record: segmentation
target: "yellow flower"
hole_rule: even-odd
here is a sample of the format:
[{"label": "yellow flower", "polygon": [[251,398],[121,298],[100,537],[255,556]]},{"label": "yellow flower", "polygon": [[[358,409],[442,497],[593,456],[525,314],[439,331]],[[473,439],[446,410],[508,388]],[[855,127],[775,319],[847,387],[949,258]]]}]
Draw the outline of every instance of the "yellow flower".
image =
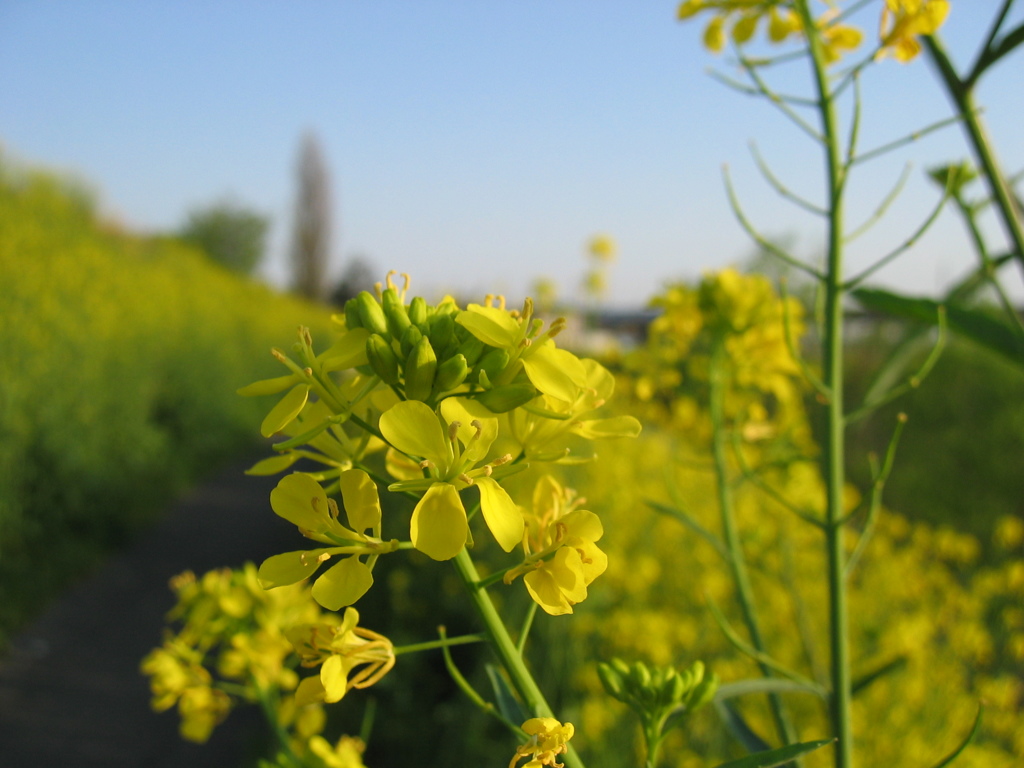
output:
[{"label": "yellow flower", "polygon": [[422,460],[421,467],[430,476],[422,479],[402,480],[389,486],[392,491],[426,491],[413,511],[410,534],[414,547],[436,560],[447,560],[458,554],[466,542],[468,531],[467,515],[458,491],[470,485],[480,490],[481,511],[485,521],[500,546],[508,552],[520,541],[524,525],[521,514],[509,495],[492,476],[493,466],[507,463],[510,457],[473,469],[486,455],[497,434],[497,419],[470,419],[458,399],[450,398],[442,402],[439,415],[422,402],[409,400],[397,403],[380,417],[379,426],[382,436],[399,451]]},{"label": "yellow flower", "polygon": [[551,476],[543,476],[534,489],[533,512],[527,514],[528,532],[524,539],[525,560],[522,565],[507,571],[503,580],[507,585],[524,573],[524,583],[532,599],[551,616],[573,613],[573,606],[587,598],[587,587],[607,569],[607,556],[594,543],[603,536],[603,528],[597,515],[589,511],[578,509],[574,494],[564,489]]},{"label": "yellow flower", "polygon": [[880,38],[882,47],[878,54],[879,58],[891,54],[898,62],[905,63],[915,58],[921,50],[921,46],[917,38],[922,35],[931,35],[937,32],[944,22],[950,9],[949,0],[885,0],[880,22]]},{"label": "yellow flower", "polygon": [[562,768],[562,764],[555,761],[558,756],[567,752],[567,744],[574,734],[574,726],[570,723],[562,724],[552,717],[531,718],[522,724],[522,730],[530,737],[526,743],[518,747],[508,767],[516,768],[516,764],[524,757],[531,757],[530,761],[524,764],[521,768],[541,768],[541,766],[550,766],[554,768]]},{"label": "yellow flower", "polygon": [[338,701],[352,688],[366,688],[380,680],[394,666],[395,658],[391,641],[378,633],[358,626],[359,615],[355,608],[346,609],[340,626],[327,623],[301,625],[288,630],[286,634],[300,657],[302,666],[307,668],[321,666],[320,675],[303,679],[296,690],[295,701],[298,706],[321,701],[331,703]]},{"label": "yellow flower", "polygon": [[349,529],[339,522],[339,509],[333,499],[329,499],[320,484],[307,474],[297,473],[284,477],[271,494],[271,506],[279,516],[295,524],[306,537],[334,546],[290,552],[270,557],[259,568],[259,582],[266,589],[292,584],[312,576],[324,562],[336,555],[348,555],[320,576],[313,585],[312,595],[319,604],[330,610],[337,610],[358,600],[372,586],[373,578],[369,567],[358,559],[362,555],[375,555],[393,551],[398,547],[398,541],[384,542],[379,538],[361,533],[366,529],[372,529],[379,535],[381,512],[375,484],[364,471],[353,469],[341,473],[339,479]]},{"label": "yellow flower", "polygon": [[366,746],[360,738],[347,736],[342,736],[334,747],[320,735],[314,735],[308,742],[310,751],[320,759],[326,768],[365,768],[361,758]]}]

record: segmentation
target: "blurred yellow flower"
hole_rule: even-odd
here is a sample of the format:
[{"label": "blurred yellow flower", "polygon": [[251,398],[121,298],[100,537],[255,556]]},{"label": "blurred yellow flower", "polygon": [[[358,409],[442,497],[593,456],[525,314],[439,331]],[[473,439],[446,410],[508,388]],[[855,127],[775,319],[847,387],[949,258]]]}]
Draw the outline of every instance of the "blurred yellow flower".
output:
[{"label": "blurred yellow flower", "polygon": [[567,744],[574,734],[574,726],[570,723],[562,724],[553,717],[531,718],[522,724],[522,729],[529,737],[528,741],[517,748],[515,754],[509,764],[509,768],[516,768],[517,763],[524,757],[532,758],[520,768],[540,768],[545,765],[554,768],[562,768],[562,764],[555,761],[557,757],[567,752]]}]

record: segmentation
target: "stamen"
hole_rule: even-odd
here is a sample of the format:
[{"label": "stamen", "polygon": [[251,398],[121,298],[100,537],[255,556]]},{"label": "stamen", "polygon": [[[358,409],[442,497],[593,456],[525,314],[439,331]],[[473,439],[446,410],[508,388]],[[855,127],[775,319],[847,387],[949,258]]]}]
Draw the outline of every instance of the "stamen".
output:
[{"label": "stamen", "polygon": [[313,372],[312,368],[308,367],[307,367],[303,369],[303,371],[306,376],[311,377],[313,373]]},{"label": "stamen", "polygon": [[498,308],[504,310],[506,309],[506,301],[504,295],[499,294],[496,297],[498,304]]},{"label": "stamen", "polygon": [[482,424],[480,420],[475,419],[471,422],[471,426],[475,428],[475,433],[472,439],[474,440],[479,438],[482,433]]},{"label": "stamen", "polygon": [[495,296],[492,294],[487,294],[484,299],[484,306],[489,308],[493,306]]},{"label": "stamen", "polygon": [[449,426],[448,433],[448,437],[449,441],[454,442],[457,440],[458,435],[458,431],[461,427],[461,422],[457,421],[452,421]]},{"label": "stamen", "polygon": [[470,486],[474,485],[474,480],[468,475],[463,473],[458,476],[458,479],[465,483],[466,485]]},{"label": "stamen", "polygon": [[434,468],[434,463],[429,460],[425,459],[419,463],[419,469],[427,469]]},{"label": "stamen", "polygon": [[491,462],[488,466],[495,467],[500,466],[507,463],[512,461],[514,459],[510,453],[507,453],[502,456],[498,458]]},{"label": "stamen", "polygon": [[317,562],[322,563],[330,559],[331,555],[330,553],[324,552],[317,557]]},{"label": "stamen", "polygon": [[397,288],[392,279],[392,276],[398,274],[397,270],[390,270],[386,275],[386,284],[388,289],[397,290]]},{"label": "stamen", "polygon": [[381,282],[376,282],[374,285],[375,292],[378,300],[382,299],[383,287]]},{"label": "stamen", "polygon": [[287,357],[284,352],[279,349],[275,347],[271,349],[271,354],[279,361],[283,363],[287,362]]},{"label": "stamen", "polygon": [[336,520],[338,519],[340,514],[338,506],[334,499],[328,498],[328,502],[329,510],[331,517]]}]

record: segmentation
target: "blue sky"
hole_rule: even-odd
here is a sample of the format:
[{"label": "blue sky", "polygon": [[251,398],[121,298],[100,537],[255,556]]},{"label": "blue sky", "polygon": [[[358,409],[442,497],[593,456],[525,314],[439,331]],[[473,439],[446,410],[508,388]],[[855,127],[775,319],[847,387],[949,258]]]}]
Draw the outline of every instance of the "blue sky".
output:
[{"label": "blue sky", "polygon": [[[602,231],[615,236],[621,252],[611,274],[614,304],[639,304],[671,278],[690,277],[741,259],[752,247],[730,212],[720,175],[727,161],[749,215],[768,235],[795,235],[799,254],[812,258],[820,252],[820,224],[777,198],[758,175],[747,145],[754,138],[780,178],[810,197],[821,197],[818,151],[766,104],[730,91],[705,74],[711,64],[729,73],[728,60],[712,57],[698,45],[703,22],[676,23],[673,2],[550,0],[254,2],[0,0],[0,142],[13,157],[77,174],[97,189],[106,215],[145,231],[178,227],[189,209],[228,196],[270,215],[275,223],[266,276],[284,283],[297,147],[304,130],[318,133],[332,172],[336,217],[333,274],[356,254],[368,259],[381,274],[389,268],[410,271],[419,290],[505,291],[518,298],[538,276],[554,279],[565,298],[578,297],[587,238]],[[851,220],[867,215],[908,161],[914,162],[912,181],[882,227],[856,243],[851,258],[856,269],[910,235],[937,195],[923,179],[923,168],[969,154],[958,127],[921,140],[893,158],[867,163],[852,187]],[[944,97],[924,60],[907,67],[887,61],[865,77],[864,147],[874,146],[950,114]],[[959,222],[950,214],[910,254],[878,275],[878,282],[921,293],[936,291],[974,263]],[[1002,161],[1011,172],[1024,168],[1023,56],[1017,53],[985,80],[979,96]],[[961,66],[972,58],[996,1],[956,2],[944,36]],[[800,70],[781,74],[784,91],[800,89]]]}]

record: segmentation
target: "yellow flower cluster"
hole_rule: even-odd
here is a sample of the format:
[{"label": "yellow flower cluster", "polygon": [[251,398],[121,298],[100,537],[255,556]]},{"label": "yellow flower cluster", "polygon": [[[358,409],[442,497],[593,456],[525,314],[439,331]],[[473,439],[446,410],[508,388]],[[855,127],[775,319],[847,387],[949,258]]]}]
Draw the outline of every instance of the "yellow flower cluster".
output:
[{"label": "yellow flower cluster", "polygon": [[[700,287],[674,286],[659,302],[666,310],[654,328],[636,374],[650,389],[622,381],[640,412],[675,415],[606,459],[569,469],[573,483],[601,501],[609,562],[599,599],[580,606],[569,629],[572,637],[548,640],[660,665],[673,665],[683,654],[704,659],[724,681],[735,681],[760,675],[754,663],[736,651],[710,621],[705,600],[714,599],[735,627],[743,626],[728,568],[714,547],[678,521],[650,509],[648,499],[680,510],[713,535],[720,527],[707,435],[706,399],[696,395],[685,419],[674,407],[665,369],[671,367],[683,397],[705,374],[710,337],[725,334],[733,391],[728,398],[731,426],[743,435],[751,423],[771,425],[754,442],[742,441],[746,463],[795,508],[813,513],[824,506],[824,484],[813,454],[797,371],[783,343],[780,300],[755,279],[726,273],[707,276]],[[1024,555],[1024,526],[1014,517],[999,522],[989,551],[999,556],[984,561],[980,542],[968,535],[911,521],[883,509],[849,583],[855,679],[892,664],[890,671],[856,694],[854,706],[858,760],[865,765],[933,764],[968,731],[980,698],[987,701],[984,733],[957,761],[973,768],[1015,766],[1024,749],[1020,702],[1024,700]],[[817,681],[827,681],[826,587],[820,578],[824,565],[820,534],[761,490],[746,483],[737,487],[735,512],[747,554],[768,651],[782,663]],[[587,740],[588,764],[600,768],[621,764],[621,747],[636,737],[615,706],[600,698],[601,685],[591,670],[579,669],[568,678],[582,702],[573,719]],[[676,765],[696,767],[727,758],[715,718],[694,717],[685,734],[669,733],[665,747]],[[802,740],[813,738],[828,729],[821,702],[812,695],[785,697]],[[773,734],[771,715],[761,698],[738,699],[744,717],[761,735]],[[751,333],[775,340],[774,349],[734,341]],[[750,422],[748,415],[759,398],[768,420]],[[808,766],[826,765],[826,756],[810,755]],[[779,398],[787,402],[785,418],[771,402]],[[790,328],[799,329],[799,311],[793,307]],[[850,492],[850,511],[857,508],[857,495]]]},{"label": "yellow flower cluster", "polygon": [[[364,291],[333,318],[339,330],[333,346],[318,354],[308,331],[300,328],[294,359],[275,349],[275,355],[292,373],[240,389],[242,395],[282,395],[263,422],[263,435],[282,434],[288,438],[274,445],[280,455],[257,464],[249,471],[267,475],[285,470],[301,457],[323,464],[322,471],[285,476],[270,497],[275,513],[295,524],[302,534],[326,546],[272,556],[259,569],[260,582],[268,589],[313,577],[323,563],[333,564],[315,580],[311,594],[323,606],[333,611],[354,604],[373,584],[372,570],[378,558],[403,548],[399,539],[386,539],[376,481],[367,472],[372,455],[385,448],[384,467],[393,479],[387,490],[416,497],[409,527],[410,545],[438,562],[457,557],[471,538],[470,521],[462,493],[477,501],[481,519],[505,553],[524,543],[524,558],[516,573],[529,573],[525,580],[531,596],[549,613],[567,613],[588,594],[586,588],[604,569],[603,553],[593,544],[601,535],[600,523],[591,512],[577,511],[541,530],[534,528],[532,550],[525,512],[514,501],[502,483],[528,466],[527,462],[568,463],[591,459],[591,441],[638,435],[641,426],[633,416],[605,416],[601,411],[614,391],[615,379],[606,368],[556,346],[554,339],[565,325],[561,318],[547,325],[535,315],[529,298],[520,310],[510,310],[499,296],[461,308],[450,297],[433,306],[418,296],[407,301],[408,277],[400,290],[390,273],[376,296]],[[340,491],[342,505],[329,496]]]},{"label": "yellow flower cluster", "polygon": [[[769,42],[780,43],[804,35],[803,23],[792,0],[685,0],[678,7],[677,18],[686,20],[706,11],[712,14],[703,36],[704,46],[714,53],[722,52],[730,37],[737,46],[752,41],[763,22]],[[891,54],[899,62],[907,62],[916,57],[920,50],[919,36],[936,33],[944,22],[950,7],[949,0],[883,0],[880,24],[878,58]],[[834,63],[847,53],[859,48],[863,40],[862,30],[843,22],[838,3],[828,2],[828,9],[815,20],[827,63]]]}]

